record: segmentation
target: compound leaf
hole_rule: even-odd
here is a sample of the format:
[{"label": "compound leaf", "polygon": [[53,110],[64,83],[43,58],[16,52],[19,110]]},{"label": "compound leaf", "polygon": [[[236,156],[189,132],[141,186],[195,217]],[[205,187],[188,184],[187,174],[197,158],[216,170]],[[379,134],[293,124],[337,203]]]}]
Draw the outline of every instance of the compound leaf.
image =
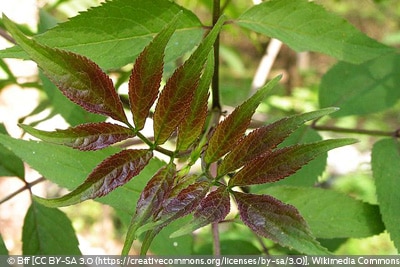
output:
[{"label": "compound leaf", "polygon": [[154,115],[154,133],[156,144],[163,144],[175,130],[185,116],[192,100],[194,93],[197,88],[203,67],[225,20],[222,16],[213,28],[186,62],[175,71],[164,87],[157,103]]},{"label": "compound leaf", "polygon": [[209,141],[205,154],[204,159],[206,163],[211,163],[216,161],[236,145],[237,141],[242,137],[246,130],[256,109],[272,88],[274,88],[281,78],[281,76],[277,76],[246,101],[235,109],[225,120],[218,124]]},{"label": "compound leaf", "polygon": [[80,150],[96,150],[104,148],[116,143],[135,136],[135,135],[131,129],[115,124],[104,122],[100,123],[91,123],[83,124],[63,130],[57,130],[54,132],[50,132],[39,130],[27,125],[20,125],[26,132],[44,141],[52,143],[65,145]]},{"label": "compound leaf", "polygon": [[29,55],[39,66],[57,87],[72,101],[90,112],[104,115],[125,123],[128,123],[122,104],[110,78],[102,71],[98,65],[89,59],[83,56],[62,50],[51,48],[40,44],[33,40],[29,39],[20,32],[15,24],[9,20],[6,16],[3,16],[4,23],[16,41]]},{"label": "compound leaf", "polygon": [[164,62],[164,51],[168,42],[176,28],[177,20],[180,16],[176,16],[153,40],[138,57],[134,65],[129,81],[129,95],[130,105],[136,129],[140,130],[144,127],[145,121],[148,116],[150,109],[157,97],[162,77]]},{"label": "compound leaf", "polygon": [[228,214],[230,210],[230,201],[229,192],[225,186],[219,186],[216,190],[211,192],[201,201],[194,214],[193,220],[171,235],[171,238],[180,236],[188,234],[195,230],[199,228],[207,225],[211,223],[216,223],[222,221]]},{"label": "compound leaf", "polygon": [[275,182],[284,178],[294,173],[317,156],[330,150],[338,147],[348,145],[356,142],[356,139],[337,139],[335,140],[326,140],[314,143],[296,145],[275,150],[262,155],[244,166],[238,173],[229,180],[229,186],[238,186],[259,184]]},{"label": "compound leaf", "polygon": [[329,254],[327,250],[319,244],[311,234],[306,223],[295,207],[284,203],[271,196],[265,195],[260,195],[248,194],[237,192],[232,192],[237,202],[241,220],[252,230],[259,235],[270,239],[285,247],[297,250],[298,252],[312,255]]},{"label": "compound leaf", "polygon": [[[24,179],[25,173],[24,165],[22,160],[11,151],[2,145],[0,143],[0,177],[3,176],[15,176],[21,179]],[[0,133],[3,134],[8,135],[8,134],[3,124],[0,124]]]},{"label": "compound leaf", "polygon": [[[191,51],[201,39],[204,32],[201,22],[193,13],[170,1],[160,0],[145,1],[139,0],[114,0],[105,2],[101,5],[90,9],[49,30],[42,34],[35,36],[34,39],[40,43],[66,50],[86,56],[101,66],[105,70],[119,68],[131,63],[158,32],[173,19],[176,14],[183,11],[179,21],[178,29],[172,38],[166,50],[166,62],[172,62],[187,52]],[[17,46],[0,52],[0,57],[14,57],[28,59],[27,55]]]},{"label": "compound leaf", "polygon": [[380,212],[382,215],[382,219],[390,236],[398,250],[400,250],[400,231],[399,227],[400,217],[399,213],[400,205],[399,198],[400,200],[400,193],[398,188],[400,173],[400,144],[398,140],[394,139],[383,139],[374,144],[372,151],[372,168],[376,186],[376,191],[379,204]]},{"label": "compound leaf", "polygon": [[78,247],[79,244],[70,220],[64,213],[57,209],[46,207],[34,201],[33,201],[25,217],[22,232],[22,243],[23,241],[22,251],[24,255],[80,255],[81,253]]},{"label": "compound leaf", "polygon": [[327,54],[341,60],[357,64],[361,63],[393,51],[392,49],[370,38],[356,29],[348,22],[334,14],[326,11],[323,7],[312,2],[301,0],[276,0],[272,1],[267,1],[251,8],[241,15],[237,23],[241,26],[280,40],[292,48],[297,51],[314,51]]},{"label": "compound leaf", "polygon": [[53,199],[46,199],[38,197],[35,197],[36,201],[48,207],[57,207],[71,205],[81,202],[85,200],[104,196],[116,188],[125,184],[135,176],[139,174],[142,169],[147,165],[152,156],[152,152],[147,150],[140,150],[126,149],[107,158],[102,162],[92,171],[84,182],[74,190],[68,194],[62,197]]},{"label": "compound leaf", "polygon": [[239,168],[249,161],[273,149],[279,144],[291,133],[307,121],[312,120],[331,113],[337,110],[336,108],[328,108],[307,113],[284,118],[264,127],[258,128],[239,141],[218,167],[218,175],[221,176],[229,172],[231,172]]}]

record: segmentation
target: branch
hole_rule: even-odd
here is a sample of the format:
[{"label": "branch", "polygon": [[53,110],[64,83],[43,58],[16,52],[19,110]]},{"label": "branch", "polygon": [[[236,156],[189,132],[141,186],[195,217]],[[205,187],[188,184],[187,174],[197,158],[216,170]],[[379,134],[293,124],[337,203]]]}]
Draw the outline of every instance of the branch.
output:
[{"label": "branch", "polygon": [[29,189],[35,185],[46,180],[44,177],[41,177],[30,183],[27,183],[22,187],[16,191],[7,196],[1,200],[0,201],[0,205],[11,199],[20,193],[28,189]]}]

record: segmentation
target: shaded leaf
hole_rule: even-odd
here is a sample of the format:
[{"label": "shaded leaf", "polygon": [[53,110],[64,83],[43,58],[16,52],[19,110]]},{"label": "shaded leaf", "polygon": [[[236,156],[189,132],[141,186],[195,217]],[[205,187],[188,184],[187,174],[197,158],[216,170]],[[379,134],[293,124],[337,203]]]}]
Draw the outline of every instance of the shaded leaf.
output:
[{"label": "shaded leaf", "polygon": [[6,246],[5,245],[4,241],[1,235],[0,236],[0,255],[6,256],[4,255],[9,255],[9,253]]},{"label": "shaded leaf", "polygon": [[256,193],[268,194],[296,207],[307,222],[314,236],[318,238],[360,238],[367,237],[381,233],[385,229],[380,215],[378,206],[369,204],[352,198],[337,191],[318,188],[285,186],[275,186],[259,191]]},{"label": "shaded leaf", "polygon": [[16,41],[29,55],[39,66],[50,79],[68,98],[88,111],[98,114],[109,116],[114,119],[126,123],[128,123],[122,104],[110,78],[100,69],[98,65],[86,57],[73,53],[44,46],[24,36],[12,22],[5,16],[3,16],[4,23]]},{"label": "shaded leaf", "polygon": [[327,54],[341,60],[358,64],[393,51],[392,49],[372,39],[360,32],[353,26],[343,19],[332,13],[327,11],[321,6],[309,1],[301,0],[275,0],[265,2],[251,8],[241,15],[237,23],[241,26],[280,40],[298,52],[303,51],[313,51]]},{"label": "shaded leaf", "polygon": [[147,164],[152,157],[152,152],[147,150],[136,150],[128,149],[120,152],[109,157],[102,162],[92,171],[84,182],[73,191],[62,197],[53,199],[46,199],[38,197],[35,197],[36,201],[48,207],[57,207],[71,205],[81,202],[85,200],[104,196],[116,188],[125,184],[132,178],[140,173],[140,172]]},{"label": "shaded leaf", "polygon": [[285,247],[297,250],[298,252],[312,255],[327,254],[330,253],[319,244],[311,234],[306,223],[295,207],[284,203],[268,195],[256,195],[237,192],[232,192],[238,205],[241,220],[252,230],[259,235],[270,239]]},{"label": "shaded leaf", "polygon": [[[12,151],[8,149],[4,146],[0,144],[0,176],[15,176],[21,179],[25,179],[25,172],[24,165],[21,159],[15,155]],[[0,123],[0,133],[6,135],[8,135],[8,133],[4,125],[5,124]]]},{"label": "shaded leaf", "polygon": [[230,210],[230,201],[229,192],[225,186],[219,186],[216,190],[209,193],[200,203],[196,210],[195,210],[193,219],[190,223],[183,226],[177,231],[171,235],[171,238],[180,236],[188,234],[199,228],[207,225],[211,223],[216,223],[222,221],[228,214]]},{"label": "shaded leaf", "polygon": [[294,173],[299,169],[317,156],[330,150],[339,147],[355,143],[356,139],[337,139],[335,140],[326,140],[314,143],[306,144],[301,144],[275,150],[271,152],[264,154],[247,164],[235,175],[229,180],[229,186],[237,186],[258,184],[275,182],[284,178]]},{"label": "shaded leaf", "polygon": [[[92,8],[78,15],[42,34],[34,37],[35,40],[48,46],[68,50],[88,57],[105,69],[116,69],[131,63],[159,31],[167,24],[182,10],[184,14],[180,17],[178,28],[166,50],[166,61],[171,62],[186,53],[192,50],[201,39],[204,32],[200,21],[193,13],[170,1],[160,0],[145,1],[139,0],[116,0],[108,1],[97,7]],[[13,47],[0,52],[0,57],[14,57],[28,59],[25,53],[18,47]]]},{"label": "shaded leaf", "polygon": [[163,202],[169,194],[173,184],[176,172],[176,168],[174,164],[169,164],[164,167],[157,172],[149,181],[146,186],[141,193],[136,206],[136,211],[129,226],[123,249],[122,254],[126,255],[128,254],[133,242],[137,238],[136,234],[136,230],[158,212],[162,206]]},{"label": "shaded leaf", "polygon": [[218,124],[209,141],[207,149],[206,148],[204,159],[206,163],[211,163],[216,161],[234,147],[240,138],[242,137],[246,130],[257,107],[273,87],[278,83],[282,76],[277,76],[258,91],[250,98],[238,107],[223,121]]},{"label": "shaded leaf", "polygon": [[33,201],[25,217],[22,233],[22,243],[23,241],[22,251],[24,255],[80,255],[81,253],[78,247],[78,241],[71,223],[68,217],[62,212],[60,210],[46,207],[34,201]]},{"label": "shaded leaf", "polygon": [[153,40],[138,57],[134,65],[129,81],[129,95],[130,105],[136,129],[141,130],[144,126],[146,118],[148,117],[149,111],[157,97],[162,77],[164,62],[164,50],[169,40],[176,29],[178,16],[176,16]]},{"label": "shaded leaf", "polygon": [[400,87],[400,55],[396,54],[389,54],[364,63],[359,65],[355,65],[343,62],[339,62],[334,66],[323,76],[319,89],[319,102],[321,107],[334,106],[340,107],[340,110],[332,115],[334,117],[341,117],[351,115],[363,115],[381,111],[393,106],[397,103],[400,98],[400,90],[397,89]]},{"label": "shaded leaf", "polygon": [[398,251],[400,250],[400,228],[399,230],[400,217],[399,213],[400,207],[400,193],[398,189],[400,173],[400,142],[396,139],[383,139],[374,144],[372,151],[372,162],[371,160],[373,175],[376,186],[376,192],[379,204],[380,212],[382,215],[382,219],[390,236]]},{"label": "shaded leaf", "polygon": [[208,109],[209,87],[213,76],[214,66],[214,62],[213,53],[210,53],[205,67],[204,72],[200,80],[198,87],[195,91],[192,101],[185,117],[181,122],[179,126],[178,132],[177,145],[176,144],[177,150],[186,150],[193,144],[203,131],[203,127],[205,123],[207,116]]},{"label": "shaded leaf", "polygon": [[49,132],[36,129],[27,125],[20,125],[26,132],[44,141],[52,143],[65,145],[80,150],[96,150],[104,148],[116,143],[135,136],[135,135],[131,129],[115,124],[105,122],[101,123],[93,123],[83,124],[63,130],[57,130],[54,132]]},{"label": "shaded leaf", "polygon": [[249,161],[259,156],[264,153],[272,150],[286,138],[291,133],[307,121],[312,120],[331,113],[337,110],[336,108],[329,108],[284,118],[273,123],[255,130],[239,141],[218,167],[218,175],[221,176],[227,173],[235,170],[239,168]]},{"label": "shaded leaf", "polygon": [[175,71],[164,87],[157,103],[154,115],[154,133],[156,144],[163,144],[175,130],[185,116],[193,97],[195,90],[197,89],[202,70],[208,55],[212,48],[215,40],[219,33],[225,20],[222,16],[213,28],[186,62]]}]

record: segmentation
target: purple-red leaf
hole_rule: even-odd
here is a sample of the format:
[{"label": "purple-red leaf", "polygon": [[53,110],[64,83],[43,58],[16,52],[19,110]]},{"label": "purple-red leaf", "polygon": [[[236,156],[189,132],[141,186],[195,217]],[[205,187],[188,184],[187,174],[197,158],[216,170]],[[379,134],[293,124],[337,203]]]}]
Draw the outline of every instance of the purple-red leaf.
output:
[{"label": "purple-red leaf", "polygon": [[205,154],[204,159],[206,163],[211,163],[216,161],[232,149],[245,132],[257,107],[266,96],[269,91],[277,84],[281,77],[280,75],[272,80],[265,86],[258,91],[250,98],[234,110],[225,120],[218,124],[209,141]]},{"label": "purple-red leaf", "polygon": [[208,91],[211,81],[213,74],[214,66],[214,62],[213,55],[211,52],[205,67],[204,72],[201,78],[197,89],[194,94],[192,101],[185,117],[179,126],[178,131],[177,146],[176,144],[177,150],[185,150],[189,148],[198,138],[202,132],[207,117],[209,92]]},{"label": "purple-red leaf", "polygon": [[178,16],[176,16],[174,20],[165,27],[144,50],[139,56],[136,61],[129,81],[129,95],[130,105],[136,129],[141,130],[144,126],[146,118],[148,117],[149,111],[157,97],[158,94],[164,66],[164,50],[169,40],[176,28],[176,24]]},{"label": "purple-red leaf", "polygon": [[164,87],[157,103],[154,115],[154,135],[156,144],[163,144],[176,129],[185,116],[192,100],[194,93],[197,88],[203,67],[212,48],[214,42],[220,31],[224,21],[224,18],[220,18],[214,27],[186,62],[175,71]]},{"label": "purple-red leaf", "polygon": [[333,112],[337,110],[336,108],[328,108],[320,110],[284,118],[264,127],[262,127],[253,131],[239,141],[218,167],[218,175],[221,176],[240,168],[249,161],[275,148],[279,144],[291,133],[307,121],[315,119]]},{"label": "purple-red leaf", "polygon": [[216,190],[211,192],[202,200],[194,213],[194,217],[191,223],[187,224],[177,231],[172,234],[171,237],[177,237],[183,235],[188,234],[195,230],[199,228],[207,225],[211,223],[216,223],[222,221],[228,214],[230,210],[230,201],[229,192],[226,186],[219,186]]},{"label": "purple-red leaf", "polygon": [[49,207],[55,207],[66,206],[76,204],[85,200],[104,196],[116,188],[125,184],[131,180],[135,176],[139,174],[142,169],[146,166],[154,154],[148,150],[136,150],[128,149],[122,151],[107,158],[103,161],[92,171],[84,182],[74,190],[68,194],[62,197],[53,199],[47,199],[36,197],[35,199],[42,204]]},{"label": "purple-red leaf", "polygon": [[241,220],[252,230],[259,235],[270,239],[285,247],[294,249],[301,253],[310,254],[326,254],[329,252],[319,244],[311,234],[305,221],[295,207],[284,203],[268,195],[260,195],[248,194],[237,192],[232,193],[236,199]]},{"label": "purple-red leaf", "polygon": [[103,122],[101,123],[93,123],[83,124],[63,130],[57,130],[54,132],[49,132],[35,129],[27,125],[20,125],[26,132],[44,141],[52,143],[65,145],[80,150],[98,150],[109,146],[113,144],[135,136],[135,135],[131,129],[115,124]]},{"label": "purple-red leaf", "polygon": [[265,153],[259,157],[245,165],[240,171],[229,180],[229,186],[239,186],[260,184],[278,181],[294,173],[317,156],[330,150],[338,147],[354,143],[357,140],[351,139],[339,139],[335,140],[326,140],[318,142],[291,146]]},{"label": "purple-red leaf", "polygon": [[122,122],[128,123],[122,104],[111,80],[100,68],[97,64],[85,57],[74,53],[45,46],[40,44],[33,40],[29,39],[3,14],[3,20],[5,25],[16,41],[21,47],[38,65],[50,79],[69,99],[90,112],[105,115]]}]

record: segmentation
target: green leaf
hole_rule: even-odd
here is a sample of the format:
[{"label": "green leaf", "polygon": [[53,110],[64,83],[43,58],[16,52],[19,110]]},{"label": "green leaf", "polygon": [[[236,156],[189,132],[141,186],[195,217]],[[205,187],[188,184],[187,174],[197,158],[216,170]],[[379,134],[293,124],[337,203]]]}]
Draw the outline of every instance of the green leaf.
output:
[{"label": "green leaf", "polygon": [[298,52],[303,51],[313,51],[327,54],[341,60],[357,64],[361,63],[393,51],[392,49],[372,39],[360,32],[353,26],[343,19],[334,14],[327,11],[322,7],[312,2],[301,0],[275,0],[262,3],[251,8],[240,16],[237,23],[241,26],[280,40]]},{"label": "green leaf", "polygon": [[[105,69],[112,69],[119,68],[133,62],[136,57],[160,30],[172,20],[176,14],[183,10],[183,14],[180,18],[177,32],[173,36],[166,50],[166,61],[170,62],[189,51],[200,41],[203,34],[202,24],[193,13],[170,1],[160,0],[145,1],[139,0],[115,0],[106,2],[100,6],[90,9],[67,21],[41,35],[37,35],[34,39],[43,44],[77,53],[88,57]],[[7,57],[28,58],[19,47],[15,47],[0,52],[0,57]]]},{"label": "green leaf", "polygon": [[314,255],[329,254],[329,252],[319,244],[311,234],[306,223],[295,207],[284,203],[268,195],[256,195],[237,192],[232,192],[238,205],[241,220],[251,229],[257,234],[270,239],[285,247],[294,249],[301,253]]},{"label": "green leaf", "polygon": [[0,233],[0,255],[3,256],[8,255],[9,253],[6,246],[5,245],[4,241]]},{"label": "green leaf", "polygon": [[122,104],[110,78],[103,72],[97,64],[85,57],[77,54],[44,46],[24,36],[12,22],[4,15],[3,20],[6,26],[16,41],[29,55],[60,90],[72,101],[90,112],[109,116],[114,119],[129,124],[123,109]]},{"label": "green leaf", "polygon": [[135,136],[134,132],[131,129],[115,124],[103,122],[101,123],[93,123],[83,124],[63,130],[57,130],[54,132],[49,132],[36,129],[27,125],[20,125],[26,132],[44,141],[52,143],[65,145],[80,150],[97,150],[102,149],[116,143]]},{"label": "green leaf", "polygon": [[399,64],[400,60],[400,55],[396,54],[389,55],[380,57],[359,65],[355,65],[343,62],[340,62],[330,69],[322,78],[319,90],[319,102],[321,107],[325,107],[334,105],[340,107],[340,110],[332,115],[334,117],[339,117],[351,115],[363,115],[381,111],[391,107],[397,103],[400,98],[400,70]]},{"label": "green leaf", "polygon": [[[15,176],[20,178],[23,179],[25,178],[25,172],[24,165],[21,159],[18,157],[11,151],[5,147],[0,144],[0,176]],[[0,133],[6,135],[8,135],[7,131],[4,125],[5,124],[0,123]]]},{"label": "green leaf", "polygon": [[290,204],[296,207],[307,222],[313,234],[318,238],[360,238],[367,237],[381,233],[384,229],[378,206],[369,204],[352,198],[337,191],[318,188],[285,186],[275,186],[256,192],[258,193],[271,195],[286,203]]},{"label": "green leaf", "polygon": [[156,106],[154,116],[154,136],[157,144],[163,144],[176,129],[185,116],[190,106],[195,90],[197,89],[202,70],[215,41],[223,25],[225,18],[221,17],[206,37],[185,63],[176,70],[166,84],[162,91]]},{"label": "green leaf", "polygon": [[154,39],[139,56],[135,62],[129,82],[129,95],[130,105],[136,129],[139,130],[143,129],[147,116],[148,118],[149,111],[158,95],[164,66],[164,51],[167,44],[176,28],[177,20],[180,16],[176,16]]},{"label": "green leaf", "polygon": [[78,241],[69,219],[64,213],[57,209],[48,208],[34,201],[33,201],[25,217],[22,233],[22,240],[23,244],[22,251],[24,255],[81,255],[80,251],[78,247]]},{"label": "green leaf", "polygon": [[372,159],[371,163],[376,186],[376,190],[379,206],[383,221],[391,238],[398,250],[400,250],[400,227],[399,229],[400,217],[399,213],[400,207],[400,193],[398,189],[400,173],[400,145],[398,139],[383,139],[374,144],[372,151]]},{"label": "green leaf", "polygon": [[320,110],[284,118],[266,126],[257,129],[253,131],[237,143],[230,153],[226,156],[222,162],[218,167],[218,175],[221,176],[233,171],[239,168],[249,161],[256,158],[262,154],[272,150],[286,138],[291,133],[307,121],[316,119],[320,117],[331,113],[337,110],[336,108],[328,108],[326,109]]},{"label": "green leaf", "polygon": [[49,199],[34,197],[36,201],[48,207],[58,207],[76,204],[86,200],[104,196],[116,188],[125,184],[135,176],[139,174],[142,169],[146,166],[153,155],[152,151],[144,150],[140,150],[126,149],[105,159],[92,171],[83,183],[71,192],[66,195],[59,198]]},{"label": "green leaf", "polygon": [[211,163],[216,161],[234,147],[240,138],[242,137],[246,130],[256,109],[272,88],[274,88],[281,78],[281,76],[277,76],[258,91],[246,101],[235,109],[225,120],[218,124],[209,141],[207,149],[206,148],[204,159],[206,163]]},{"label": "green leaf", "polygon": [[269,183],[278,181],[294,173],[299,169],[317,156],[330,150],[338,147],[356,143],[355,139],[336,139],[332,140],[326,140],[314,143],[306,144],[301,144],[283,148],[264,154],[247,164],[235,175],[229,180],[229,186],[238,186],[258,184]]},{"label": "green leaf", "polygon": [[177,149],[182,151],[188,149],[199,137],[203,130],[204,125],[207,117],[208,109],[209,87],[213,76],[214,70],[214,60],[213,53],[210,53],[202,76],[199,83],[198,87],[194,94],[192,101],[185,117],[181,122],[178,129],[178,136],[176,145]]},{"label": "green leaf", "polygon": [[230,201],[229,192],[225,186],[219,186],[216,190],[211,192],[202,200],[194,213],[193,220],[189,223],[185,225],[171,235],[171,238],[189,234],[195,230],[199,228],[207,225],[212,223],[216,223],[222,221],[228,214],[230,210]]}]

